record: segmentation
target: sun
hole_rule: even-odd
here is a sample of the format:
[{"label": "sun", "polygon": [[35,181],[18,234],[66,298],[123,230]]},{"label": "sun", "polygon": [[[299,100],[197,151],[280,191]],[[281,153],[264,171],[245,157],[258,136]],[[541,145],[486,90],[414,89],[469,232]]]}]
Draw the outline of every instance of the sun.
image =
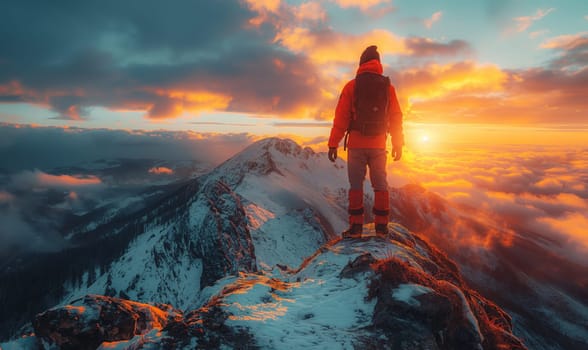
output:
[{"label": "sun", "polygon": [[421,138],[421,142],[423,143],[427,143],[431,140],[430,139],[428,135],[422,135]]}]

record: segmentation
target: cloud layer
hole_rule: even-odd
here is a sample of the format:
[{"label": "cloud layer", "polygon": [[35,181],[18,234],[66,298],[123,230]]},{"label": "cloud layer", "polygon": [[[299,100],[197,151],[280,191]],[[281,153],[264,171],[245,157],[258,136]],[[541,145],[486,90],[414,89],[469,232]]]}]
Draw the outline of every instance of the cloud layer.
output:
[{"label": "cloud layer", "polygon": [[[0,61],[0,103],[29,103],[52,109],[54,118],[81,120],[88,118],[96,106],[113,111],[139,111],[152,121],[215,111],[226,111],[291,118],[330,119],[341,87],[354,74],[361,51],[372,42],[379,46],[389,76],[397,86],[402,105],[408,119],[441,120],[448,122],[495,122],[498,115],[501,123],[517,122],[566,123],[585,122],[588,64],[586,31],[547,38],[536,48],[550,57],[544,65],[526,68],[508,69],[489,62],[477,62],[475,44],[459,37],[437,39],[424,36],[406,36],[389,29],[370,27],[369,23],[382,15],[397,16],[391,1],[364,1],[340,0],[325,2],[310,1],[298,4],[281,1],[224,0],[213,6],[200,2],[181,0],[172,6],[157,1],[131,2],[103,1],[99,4],[50,4],[10,0],[1,5],[0,32],[5,33]],[[550,8],[510,19],[515,32],[526,31],[558,11]],[[351,32],[334,29],[333,18],[335,14],[353,16],[361,30]],[[443,10],[417,21],[423,30],[442,24],[445,19]],[[488,14],[504,16],[506,6],[502,2],[488,7]]]},{"label": "cloud layer", "polygon": [[[404,161],[390,165],[391,186],[397,186],[407,183],[419,183],[453,202],[475,211],[476,219],[487,227],[497,227],[497,232],[489,232],[484,238],[489,239],[492,234],[501,233],[532,235],[554,239],[561,244],[560,253],[571,257],[588,266],[588,236],[585,229],[588,218],[588,154],[586,149],[567,149],[555,147],[529,146],[494,146],[490,148],[469,148],[446,150],[440,152],[430,151],[413,153],[409,151]],[[455,237],[457,241],[473,234],[466,232]],[[499,234],[498,239],[508,238]]]},{"label": "cloud layer", "polygon": [[[98,160],[127,158],[134,159],[163,159],[171,161],[192,160],[215,165],[223,161],[258,138],[247,134],[203,134],[191,132],[143,131],[131,131],[100,129],[59,128],[55,127],[41,128],[29,126],[5,124],[0,124],[0,157],[3,161],[0,169],[12,172],[21,170],[50,169],[91,163]],[[48,178],[47,181],[63,182],[67,179]],[[91,182],[93,179],[81,179],[77,181]]]}]

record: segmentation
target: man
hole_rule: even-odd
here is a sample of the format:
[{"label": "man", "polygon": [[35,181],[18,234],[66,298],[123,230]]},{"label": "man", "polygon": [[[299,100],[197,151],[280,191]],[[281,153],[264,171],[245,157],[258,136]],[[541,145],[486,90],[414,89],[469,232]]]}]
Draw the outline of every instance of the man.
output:
[{"label": "man", "polygon": [[392,155],[395,162],[401,159],[404,142],[402,123],[402,113],[398,103],[395,90],[387,77],[382,76],[383,70],[376,46],[368,46],[361,55],[355,79],[351,80],[344,86],[338,102],[328,144],[329,148],[328,159],[334,162],[337,157],[337,147],[345,135],[345,145],[348,149],[348,176],[350,184],[348,210],[350,227],[343,234],[344,238],[361,237],[364,219],[363,194],[363,184],[369,166],[370,181],[374,192],[374,205],[373,210],[376,234],[384,237],[388,234],[389,198],[386,169],[386,153],[387,134],[391,134],[392,146]]}]

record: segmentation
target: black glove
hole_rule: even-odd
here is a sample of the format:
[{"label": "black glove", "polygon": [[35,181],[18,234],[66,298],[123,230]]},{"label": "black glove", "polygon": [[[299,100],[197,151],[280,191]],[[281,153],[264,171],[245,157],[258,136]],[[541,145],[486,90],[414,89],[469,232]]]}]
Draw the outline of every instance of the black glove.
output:
[{"label": "black glove", "polygon": [[395,146],[394,148],[393,146],[392,154],[394,161],[398,161],[401,159],[402,155],[402,146]]},{"label": "black glove", "polygon": [[328,158],[331,162],[335,162],[335,161],[337,158],[337,148],[335,147],[330,147],[329,150],[328,154]]}]

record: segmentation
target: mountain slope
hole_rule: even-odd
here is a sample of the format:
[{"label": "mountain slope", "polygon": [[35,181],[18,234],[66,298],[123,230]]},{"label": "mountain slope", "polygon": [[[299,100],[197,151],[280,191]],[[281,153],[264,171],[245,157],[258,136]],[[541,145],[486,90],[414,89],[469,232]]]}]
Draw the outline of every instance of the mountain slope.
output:
[{"label": "mountain slope", "polygon": [[[145,302],[170,303],[182,309],[194,304],[201,289],[222,277],[242,271],[254,271],[259,268],[272,269],[277,263],[295,265],[319,247],[344,226],[344,203],[337,197],[342,195],[337,180],[324,185],[318,181],[305,185],[310,179],[321,177],[335,169],[340,179],[344,179],[343,164],[335,168],[309,149],[304,150],[290,140],[268,139],[254,144],[210,173],[194,180],[166,196],[158,203],[130,216],[120,216],[87,232],[77,232],[75,246],[61,252],[29,257],[1,275],[1,284],[12,288],[0,288],[0,308],[6,317],[2,321],[3,338],[7,336],[36,313],[55,304],[64,305],[89,293],[127,298]],[[282,233],[287,226],[289,235]]]},{"label": "mountain slope", "polygon": [[[526,349],[512,333],[510,318],[494,304],[467,287],[454,264],[444,255],[399,225],[394,225],[387,239],[368,237],[357,240],[336,239],[324,245],[297,268],[257,273],[244,273],[219,280],[216,284],[205,289],[203,295],[207,300],[200,308],[183,313],[168,305],[149,305],[98,296],[88,296],[64,307],[52,309],[37,316],[34,324],[36,337],[28,337],[6,345],[6,350],[18,349],[21,344],[33,344],[41,340],[46,344],[57,344],[62,348],[95,349],[209,349],[228,348],[251,349],[355,349]],[[372,225],[366,234],[374,234]]]}]

